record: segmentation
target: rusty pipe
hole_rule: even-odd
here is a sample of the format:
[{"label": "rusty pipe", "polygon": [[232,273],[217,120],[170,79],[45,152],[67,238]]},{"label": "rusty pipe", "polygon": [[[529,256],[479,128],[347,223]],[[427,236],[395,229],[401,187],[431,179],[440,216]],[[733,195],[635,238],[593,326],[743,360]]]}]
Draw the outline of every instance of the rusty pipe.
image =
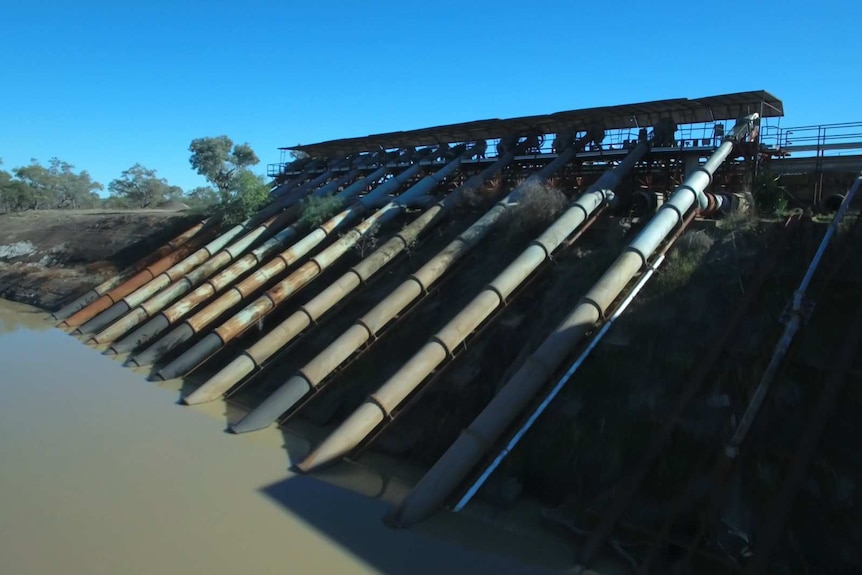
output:
[{"label": "rusty pipe", "polygon": [[223,395],[233,386],[252,372],[263,367],[273,356],[339,303],[346,298],[415,242],[421,233],[435,225],[455,206],[461,203],[467,193],[480,187],[512,161],[513,155],[507,154],[460,186],[444,199],[425,211],[410,224],[300,308],[232,361],[193,392],[182,400],[187,404],[195,404],[213,400]]},{"label": "rusty pipe", "polygon": [[[103,313],[126,296],[144,286],[168,270],[176,268],[188,269],[205,260],[242,232],[255,226],[258,222],[258,218],[253,216],[240,224],[232,227],[189,256],[184,252],[175,252],[142,270],[134,276],[103,295],[59,324],[59,327],[83,327],[84,323]],[[127,311],[120,306],[81,333],[89,333],[103,327]],[[286,208],[296,202],[280,197],[275,203],[281,208]]]},{"label": "rusty pipe", "polygon": [[209,220],[205,219],[191,227],[133,265],[101,283],[51,315],[54,320],[62,320],[68,317],[110,290],[128,279],[143,267],[147,266],[175,251],[181,246],[192,240],[202,229]]},{"label": "rusty pipe", "polygon": [[[205,262],[226,250],[227,254],[234,253],[238,254],[247,249],[268,232],[276,217],[272,218],[253,227],[249,223],[235,227],[239,228],[235,234],[225,234],[205,246],[190,256],[166,270],[126,296],[109,308],[81,326],[78,330],[85,335],[104,328],[169,285],[179,280]],[[242,235],[238,240],[228,246],[228,242],[241,233]],[[117,332],[114,336],[121,335],[125,330]]]},{"label": "rusty pipe", "polygon": [[[244,256],[239,258],[245,247],[238,242],[222,250],[207,261],[149,299],[141,303],[92,339],[98,343],[102,343],[112,341],[147,319],[152,318],[161,310],[230,263],[234,262],[227,273],[228,277],[234,278],[257,265],[264,258],[286,245],[297,236],[302,225],[297,223],[285,228]],[[167,327],[166,321],[159,321],[144,329],[138,330],[111,346],[107,353],[117,353],[127,351],[149,340]],[[272,229],[282,228],[297,217],[301,210],[301,204],[296,204],[284,212],[272,225]],[[312,195],[318,197],[326,194],[337,187],[341,181],[352,177],[348,175],[322,187]],[[220,280],[214,279],[195,295],[198,299],[212,295],[214,287]],[[360,187],[352,186],[334,197],[344,202],[360,191]]]},{"label": "rusty pipe", "polygon": [[430,339],[428,343],[374,393],[318,447],[298,465],[299,470],[306,472],[331,462],[345,455],[365,439],[373,430],[390,417],[394,411],[427,377],[452,355],[465,339],[502,306],[515,290],[544,264],[552,255],[601,205],[610,200],[621,179],[643,156],[649,149],[649,142],[640,142],[618,166],[606,172],[553,223],[464,308]]},{"label": "rusty pipe", "polygon": [[[406,181],[415,176],[422,167],[417,163],[410,167],[399,175],[388,180],[346,209],[319,226],[290,248],[279,254],[228,291],[145,350],[131,358],[133,363],[144,365],[155,361],[174,348],[199,333],[231,307],[238,304],[318,246],[334,231],[342,228],[390,193],[394,192]],[[173,370],[162,369],[167,373]]]},{"label": "rusty pipe", "polygon": [[[222,250],[227,242],[224,235],[216,241],[157,276],[113,306],[80,328],[82,333],[89,333],[102,328],[145,301],[175,281],[186,275],[211,258],[218,251]],[[231,253],[238,255],[249,247],[267,231],[270,220],[256,226],[233,245],[229,248]],[[301,208],[294,202],[285,197],[276,201],[280,204],[290,204],[286,210],[290,219],[299,213]],[[259,216],[252,216],[244,224],[243,230],[250,227],[252,223],[259,220]],[[227,240],[231,239],[238,234],[233,234]],[[354,189],[354,185],[349,188]]]},{"label": "rusty pipe", "polygon": [[509,193],[504,199],[496,203],[491,209],[373,308],[259,405],[231,428],[236,433],[265,428],[308,393],[318,388],[333,370],[344,362],[363,345],[369,341],[411,303],[422,297],[435,282],[440,279],[453,264],[469,252],[490,233],[494,226],[509,209],[518,204],[520,197],[529,186],[542,182],[570,162],[589,140],[588,136],[579,139],[571,146],[560,153],[558,157]]},{"label": "rusty pipe", "polygon": [[312,258],[228,320],[159,372],[160,376],[166,379],[183,375],[204,361],[265,316],[312,281],[347,253],[364,236],[401,214],[411,199],[426,195],[454,172],[469,152],[464,152],[435,173],[424,178],[331,245]]},{"label": "rusty pipe", "polygon": [[167,285],[158,289],[150,283],[122,299],[116,306],[127,306],[129,311],[100,332],[91,337],[90,342],[99,344],[113,341],[149,317],[153,313],[178,297],[192,286],[192,279],[200,275],[204,277],[226,265],[239,256],[260,238],[285,224],[291,218],[289,213],[285,217],[274,216],[263,222],[236,241],[218,251],[199,266],[178,277],[170,274],[170,270],[165,273]]},{"label": "rusty pipe", "polygon": [[754,114],[738,121],[732,132],[704,164],[689,174],[669,199],[571,312],[507,382],[465,431],[424,476],[403,502],[386,518],[391,524],[407,526],[423,519],[435,511],[481,459],[524,408],[575,346],[603,316],[609,306],[647,263],[649,258],[660,244],[684,218],[693,206],[706,206],[703,191],[711,181],[713,172],[730,154],[736,141],[744,136],[753,126],[758,116]]}]

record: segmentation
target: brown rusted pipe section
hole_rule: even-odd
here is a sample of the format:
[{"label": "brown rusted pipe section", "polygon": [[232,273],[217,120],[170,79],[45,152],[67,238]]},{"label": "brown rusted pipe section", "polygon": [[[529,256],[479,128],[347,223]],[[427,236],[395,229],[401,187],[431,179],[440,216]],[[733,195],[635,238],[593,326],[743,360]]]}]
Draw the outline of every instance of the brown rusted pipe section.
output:
[{"label": "brown rusted pipe section", "polygon": [[[232,286],[219,297],[191,317],[182,322],[179,326],[146,349],[136,354],[131,358],[131,362],[137,365],[147,365],[156,361],[165,354],[204,329],[226,311],[254,293],[306,255],[328,237],[349,216],[349,210],[345,210],[318,227],[293,246],[277,255],[237,284]],[[176,321],[175,315],[185,311],[184,306],[174,305],[167,309],[163,314],[171,324]],[[187,297],[182,302],[194,306],[194,301]]]},{"label": "brown rusted pipe section", "polygon": [[[385,224],[402,213],[409,202],[416,197],[423,197],[459,167],[463,156],[459,156],[432,176],[428,176],[403,193],[398,199],[389,203],[297,269],[285,279],[277,283],[266,292],[216,329],[165,369],[169,376],[182,375],[186,369],[201,363],[233,339],[237,337],[264,317],[286,300],[291,297],[341,258],[362,238],[378,227]],[[175,372],[171,371],[177,364],[186,366]],[[205,349],[206,353],[198,354],[198,349]]]},{"label": "brown rusted pipe section", "polygon": [[158,261],[149,265],[119,285],[113,288],[85,307],[59,323],[59,327],[75,328],[81,325],[120,300],[126,295],[137,289],[188,255],[187,246],[183,246]]},{"label": "brown rusted pipe section", "polygon": [[297,466],[305,472],[330,463],[345,455],[358,445],[378,426],[388,419],[407,397],[422,384],[431,373],[448,360],[469,336],[505,303],[515,290],[551,258],[553,253],[601,206],[613,196],[613,192],[623,177],[643,156],[649,149],[648,142],[642,142],[635,147],[618,166],[605,172],[600,179],[568,207],[563,213],[484,289],[439,331],[400,369],[394,374],[376,391],[316,449]]},{"label": "brown rusted pipe section", "polygon": [[[173,258],[173,254],[147,268],[66,320],[60,327],[77,327],[84,333],[91,333],[104,327],[127,311],[124,305],[114,307],[108,314],[108,309],[130,294],[145,287],[152,282],[152,285],[162,284],[161,275],[169,272],[171,276],[183,275],[210,257],[243,231],[257,226],[262,220],[259,214],[231,228],[185,259]],[[270,210],[276,205],[279,211],[295,204],[299,199],[291,197],[278,198],[263,210]],[[84,322],[93,322],[84,327]],[[97,321],[97,314],[103,314]]]},{"label": "brown rusted pipe section", "polygon": [[[296,237],[303,226],[299,224],[285,227],[296,219],[303,209],[301,204],[295,204],[277,216],[272,216],[242,238],[221,250],[204,263],[146,300],[134,306],[130,295],[125,301],[126,305],[133,308],[126,315],[92,338],[95,343],[111,342],[142,322],[153,316],[207,278],[240,257],[258,238],[268,235],[273,230],[282,230],[239,260],[246,270],[256,265],[265,257],[288,244]],[[157,335],[148,329],[145,336],[136,332],[129,340],[111,347],[110,352],[127,351],[144,340]],[[353,177],[349,175],[341,179],[331,182],[314,192],[313,196],[325,195],[336,188],[345,180]],[[351,186],[336,197],[340,200],[344,200],[359,192],[361,186]]]},{"label": "brown rusted pipe section", "polygon": [[455,206],[461,203],[466,192],[477,189],[511,162],[513,155],[509,153],[475,176],[421,215],[361,262],[347,272],[237,357],[229,364],[183,400],[186,404],[195,404],[213,400],[223,395],[234,385],[249,374],[265,365],[271,358],[339,303],[348,297],[406,249],[415,243],[420,235],[437,224]]},{"label": "brown rusted pipe section", "polygon": [[644,266],[655,251],[679,225],[692,208],[706,207],[703,191],[710,183],[714,172],[730,154],[736,141],[749,132],[758,116],[754,114],[739,121],[732,132],[704,164],[690,173],[682,184],[590,290],[512,377],[458,439],[435,464],[388,519],[392,524],[406,526],[423,519],[438,509],[518,416],[541,388],[551,374],[604,315],[607,309]]},{"label": "brown rusted pipe section", "polygon": [[[205,328],[231,307],[238,304],[276,277],[318,246],[334,231],[350,223],[363,214],[368,208],[391,192],[395,192],[405,182],[417,174],[422,166],[416,163],[397,176],[383,183],[373,191],[350,207],[316,228],[296,244],[278,255],[206,307],[184,322],[170,333],[133,358],[138,365],[146,365],[142,362],[152,362]],[[167,374],[181,364],[176,360],[160,372]],[[172,324],[173,319],[169,314],[175,305],[164,314]]]},{"label": "brown rusted pipe section", "polygon": [[[152,318],[148,323],[112,345],[106,353],[117,353],[129,351],[151,340],[200,303],[206,300],[253,268],[277,250],[291,243],[306,226],[300,221],[283,229],[265,242],[234,262],[238,254],[235,250],[228,253],[230,257],[216,256],[192,272],[140,305],[108,329],[113,331],[116,327],[123,333],[144,319]],[[386,169],[382,168],[356,184],[347,188],[333,197],[341,201],[346,201],[365,189],[365,181],[376,181],[375,174],[382,176]],[[304,206],[297,204],[283,212],[283,216],[272,228],[277,229],[300,215]],[[325,195],[353,177],[348,175],[321,188],[314,196]],[[204,283],[190,295],[176,303],[169,311],[159,314],[158,312],[202,282]],[[216,271],[233,261],[227,269],[210,278]],[[130,322],[121,327],[116,324]],[[134,313],[137,317],[129,319]]]},{"label": "brown rusted pipe section", "polygon": [[560,153],[558,157],[515,189],[417,271],[299,371],[242,420],[230,428],[236,432],[252,431],[268,426],[309,392],[318,389],[327,377],[361,347],[370,341],[410,304],[424,296],[432,285],[441,278],[452,265],[470,251],[489,234],[504,213],[518,204],[521,196],[530,185],[541,183],[571,161],[592,137],[588,136],[582,138]]},{"label": "brown rusted pipe section", "polygon": [[92,342],[99,344],[113,341],[189,290],[199,279],[217,271],[238,257],[256,241],[270,232],[283,226],[292,218],[289,213],[280,217],[273,216],[232,244],[220,250],[198,267],[177,279],[148,299],[138,302],[148,292],[134,292],[121,301],[131,309],[123,317],[115,321],[102,331],[91,338]]},{"label": "brown rusted pipe section", "polygon": [[[195,253],[172,266],[155,277],[117,302],[110,308],[90,320],[78,329],[83,333],[92,333],[103,328],[145,301],[169,285],[179,280],[205,262],[223,250],[230,241],[239,234],[243,234],[239,240],[228,246],[238,252],[245,250],[268,232],[276,217],[272,218],[250,229],[249,220],[244,224],[236,226],[229,232],[212,241]],[[122,330],[115,335],[122,335]]]},{"label": "brown rusted pipe section", "polygon": [[188,242],[201,231],[208,220],[205,219],[187,230],[131,266],[93,288],[89,291],[61,309],[53,313],[52,317],[57,320],[63,320],[128,279],[143,267],[145,267],[166,256]]},{"label": "brown rusted pipe section", "polygon": [[615,490],[616,496],[611,503],[611,507],[602,513],[600,521],[581,550],[579,562],[587,568],[595,558],[601,546],[632,502],[653,463],[664,449],[688,404],[703,387],[718,362],[726,347],[780,257],[792,230],[797,228],[799,221],[798,215],[787,219],[776,244],[761,258],[757,273],[731,316],[708,348],[707,356],[697,363],[689,383],[675,405],[673,410],[654,439],[647,448],[635,468]]}]

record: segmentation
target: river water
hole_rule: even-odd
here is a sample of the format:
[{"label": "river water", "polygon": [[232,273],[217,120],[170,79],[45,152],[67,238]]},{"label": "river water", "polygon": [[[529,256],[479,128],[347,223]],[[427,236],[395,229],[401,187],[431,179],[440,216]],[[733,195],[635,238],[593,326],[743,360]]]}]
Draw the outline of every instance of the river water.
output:
[{"label": "river water", "polygon": [[324,479],[291,475],[288,469],[292,449],[307,448],[307,442],[274,429],[238,437],[223,432],[230,409],[223,404],[196,409],[176,405],[177,393],[169,384],[159,387],[52,326],[39,310],[0,300],[0,574],[18,574],[251,573],[542,573],[571,563],[571,549],[561,541],[492,528],[469,518],[443,513],[415,530],[396,530],[385,527],[380,518],[409,486],[357,466],[331,472]]}]

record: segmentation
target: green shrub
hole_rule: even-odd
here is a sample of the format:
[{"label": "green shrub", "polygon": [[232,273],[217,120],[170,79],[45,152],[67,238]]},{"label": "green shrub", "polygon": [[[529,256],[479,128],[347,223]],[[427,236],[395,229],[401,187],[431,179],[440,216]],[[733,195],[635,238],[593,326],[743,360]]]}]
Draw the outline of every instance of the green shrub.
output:
[{"label": "green shrub", "polygon": [[343,204],[341,200],[331,195],[325,196],[314,196],[303,199],[301,203],[302,212],[298,222],[312,227],[317,226],[325,222],[340,211]]}]

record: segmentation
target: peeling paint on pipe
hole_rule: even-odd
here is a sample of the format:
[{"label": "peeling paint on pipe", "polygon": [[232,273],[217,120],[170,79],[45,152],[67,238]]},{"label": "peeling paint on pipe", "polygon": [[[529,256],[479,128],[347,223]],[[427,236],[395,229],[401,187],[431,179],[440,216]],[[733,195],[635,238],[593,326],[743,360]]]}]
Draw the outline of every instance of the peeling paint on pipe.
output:
[{"label": "peeling paint on pipe", "polygon": [[168,255],[176,250],[181,246],[192,240],[194,236],[200,232],[208,220],[204,220],[190,228],[136,263],[132,266],[93,288],[88,292],[52,314],[53,319],[62,320],[68,317],[110,290],[128,279],[142,268]]},{"label": "peeling paint on pipe", "polygon": [[[230,263],[235,262],[227,271],[228,277],[236,278],[246,271],[256,266],[264,258],[286,245],[298,235],[301,225],[295,224],[282,230],[274,236],[238,260],[245,246],[241,244],[242,240],[222,250],[203,264],[135,308],[121,319],[93,338],[98,343],[111,342],[142,322],[154,316],[161,310]],[[116,353],[128,351],[150,339],[166,328],[162,327],[156,331],[152,328],[160,326],[165,322],[159,320],[146,329],[138,330],[111,346],[108,353]],[[299,216],[302,208],[297,204],[286,210],[270,225],[271,229],[279,229]],[[200,290],[194,292],[197,302],[212,295],[216,292],[211,290],[219,281],[215,278]],[[324,195],[338,186],[341,181],[352,176],[346,177],[326,185],[314,192],[314,196]],[[341,200],[349,199],[359,188],[354,188],[349,195],[343,192],[335,197]]]},{"label": "peeling paint on pipe", "polygon": [[[176,267],[185,266],[187,261],[199,263],[206,260],[210,254],[215,252],[244,230],[253,227],[258,218],[253,217],[240,224],[231,228],[205,246],[184,259],[186,252],[177,251],[149,266],[131,278],[100,297],[59,324],[59,327],[76,327],[83,328],[84,323],[95,318],[99,314],[105,312],[111,306],[149,282],[157,278],[172,266]],[[93,324],[85,331],[81,329],[81,333],[90,333],[104,327],[128,310],[120,306],[109,314],[105,314],[105,319]],[[289,207],[291,203],[280,199],[276,201],[283,208]]]},{"label": "peeling paint on pipe", "polygon": [[[164,379],[183,375],[215,353],[230,341],[244,332],[286,300],[291,297],[336,262],[360,240],[377,226],[382,225],[401,214],[405,208],[403,202],[408,202],[414,197],[426,195],[458,169],[462,160],[469,152],[465,152],[432,175],[427,176],[378,211],[334,243],[309,260],[285,279],[273,286],[265,293],[221,325],[201,341],[159,372]],[[355,214],[360,216],[364,209]]]},{"label": "peeling paint on pipe", "polygon": [[[133,358],[139,366],[154,362],[165,354],[201,331],[230,308],[238,304],[318,246],[334,231],[349,223],[380,199],[395,191],[406,181],[416,175],[421,168],[420,164],[415,164],[397,176],[388,180],[350,207],[316,228],[293,246],[278,255],[189,319],[185,320],[182,325]],[[165,378],[186,363],[187,359],[178,358],[159,373]]]},{"label": "peeling paint on pipe", "polygon": [[246,249],[267,232],[273,219],[248,230],[248,223],[236,226],[230,231],[217,238],[196,252],[157,276],[116,303],[108,309],[81,326],[80,332],[84,334],[92,333],[103,328],[145,301],[172,283],[179,280],[184,276],[223,250],[231,239],[244,232],[243,236],[231,246],[240,251]]},{"label": "peeling paint on pipe", "polygon": [[374,393],[316,449],[297,466],[304,473],[330,463],[345,455],[361,442],[378,426],[389,418],[397,407],[436,369],[451,356],[461,343],[501,306],[512,293],[547,261],[561,244],[570,236],[605,202],[612,199],[614,191],[621,179],[649,149],[649,144],[643,141],[634,148],[618,166],[606,172],[536,239],[480,293],[439,331],[432,337],[428,343]]},{"label": "peeling paint on pipe", "polygon": [[388,524],[408,526],[422,520],[439,508],[521,412],[555,369],[559,366],[571,350],[594,326],[612,303],[646,263],[657,247],[692,207],[706,204],[703,190],[710,182],[715,169],[728,157],[736,141],[747,133],[757,118],[755,114],[738,121],[732,132],[705,164],[692,172],[626,249],[553,332],[526,361],[464,432],[425,475],[402,503],[387,518]]},{"label": "peeling paint on pipe", "polygon": [[[272,217],[244,235],[238,240],[220,250],[202,264],[158,290],[150,297],[141,301],[150,292],[143,290],[134,292],[122,300],[131,309],[124,316],[110,324],[107,328],[92,337],[90,341],[99,344],[111,342],[139,324],[189,290],[203,279],[228,264],[262,237],[284,225],[290,218],[288,213],[287,217]],[[169,275],[170,270],[166,273],[169,283],[173,276]],[[157,289],[153,286],[150,291]]]},{"label": "peeling paint on pipe", "polygon": [[296,338],[337,304],[346,298],[416,241],[420,234],[435,225],[455,206],[462,202],[465,194],[481,186],[511,162],[514,156],[509,153],[469,180],[444,199],[429,209],[361,262],[349,270],[324,290],[264,336],[183,400],[187,404],[195,404],[213,400],[222,396],[233,386],[249,374],[265,365],[271,357]]},{"label": "peeling paint on pipe", "polygon": [[251,431],[267,427],[309,392],[319,387],[328,375],[371,339],[412,302],[423,296],[434,282],[440,279],[452,265],[471,250],[490,233],[494,226],[508,209],[517,204],[523,191],[536,182],[543,183],[546,179],[571,161],[587,142],[589,137],[584,137],[566,149],[554,160],[515,189],[423,266],[307,364],[243,419],[230,428],[237,433]]}]

